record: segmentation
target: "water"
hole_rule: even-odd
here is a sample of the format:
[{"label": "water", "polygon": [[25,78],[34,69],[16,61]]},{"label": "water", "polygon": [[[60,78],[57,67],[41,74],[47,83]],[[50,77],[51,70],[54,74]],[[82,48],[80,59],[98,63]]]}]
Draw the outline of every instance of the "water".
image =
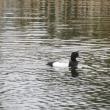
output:
[{"label": "water", "polygon": [[[110,2],[106,0],[102,3],[97,1],[98,2],[90,1],[81,1],[79,2],[75,0],[68,1],[68,0],[63,1],[59,0],[51,0],[51,2],[44,0],[0,0],[0,110],[65,110],[110,110],[110,45],[110,7],[109,9]],[[79,61],[80,68],[77,70],[72,72],[68,69],[59,69],[51,68],[45,64],[49,61],[57,60],[64,61],[68,61],[70,54],[74,51],[79,51],[80,56]]]}]

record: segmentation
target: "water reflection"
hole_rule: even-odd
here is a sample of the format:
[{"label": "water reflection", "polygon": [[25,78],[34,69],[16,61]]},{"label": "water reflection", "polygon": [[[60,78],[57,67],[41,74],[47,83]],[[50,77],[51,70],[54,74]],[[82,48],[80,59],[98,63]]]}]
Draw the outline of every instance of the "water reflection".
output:
[{"label": "water reflection", "polygon": [[[48,27],[48,34],[50,34],[50,36],[66,39],[72,38],[72,37],[81,35],[84,36],[90,36],[103,37],[107,37],[109,34],[110,24],[109,22],[108,24],[110,15],[109,6],[109,2],[107,1],[101,1],[97,2],[93,1],[79,1],[75,0],[67,1],[69,0],[63,1],[59,0],[53,1],[55,0],[49,1],[44,0],[40,1],[30,0],[26,1],[20,0],[17,2],[10,0],[10,2],[5,1],[1,1],[1,9],[3,9],[4,8],[6,12],[4,16],[5,18],[10,19],[14,19],[15,22],[18,27],[19,23],[21,27],[29,26],[31,22],[32,23],[45,21]],[[4,11],[1,11],[1,15],[3,12]]]},{"label": "water reflection", "polygon": [[[64,109],[73,110],[98,109],[109,110],[109,95],[110,91],[109,85],[110,79],[109,75],[110,71],[110,7],[110,2],[107,0],[102,1],[84,0],[7,0],[0,0],[0,109],[3,110],[28,110],[26,109],[33,110],[66,110]],[[79,64],[85,65],[84,68],[77,69],[63,70],[56,71],[52,68],[48,68],[46,64],[50,59],[57,60],[68,60],[70,57],[70,53],[79,50],[80,54],[80,59]]]},{"label": "water reflection", "polygon": [[[48,2],[49,4],[48,10],[49,12],[47,16],[48,16],[49,24],[52,22],[55,22],[55,24],[54,28],[55,32],[54,36],[66,38],[71,38],[75,36],[83,35],[90,36],[98,36],[98,37],[102,36],[104,37],[109,35],[109,31],[110,31],[108,27],[110,27],[110,25],[105,22],[109,20],[110,14],[108,10],[109,10],[109,6],[107,4],[108,2],[106,1],[102,3],[101,1],[97,2],[91,1],[80,1],[74,0],[68,1],[68,0],[64,2],[59,0],[60,1],[56,1],[56,6],[54,2]],[[105,7],[106,4],[106,9]],[[53,10],[55,11],[50,11]],[[53,18],[52,16],[53,14]]]},{"label": "water reflection", "polygon": [[79,74],[77,70],[75,69],[70,68],[72,69],[70,69],[72,77],[77,77]]}]

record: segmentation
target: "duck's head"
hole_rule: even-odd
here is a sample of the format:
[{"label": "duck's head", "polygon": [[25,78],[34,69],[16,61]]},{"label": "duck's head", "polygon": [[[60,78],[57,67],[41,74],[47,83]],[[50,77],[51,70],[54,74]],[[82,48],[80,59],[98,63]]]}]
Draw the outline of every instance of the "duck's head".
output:
[{"label": "duck's head", "polygon": [[77,57],[79,57],[79,52],[77,50],[76,52],[72,52],[71,55],[71,59],[72,61],[76,60]]}]

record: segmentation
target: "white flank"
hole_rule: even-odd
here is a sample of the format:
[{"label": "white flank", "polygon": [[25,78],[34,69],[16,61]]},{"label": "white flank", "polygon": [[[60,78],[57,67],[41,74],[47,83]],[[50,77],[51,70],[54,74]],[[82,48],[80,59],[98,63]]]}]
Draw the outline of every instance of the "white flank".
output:
[{"label": "white flank", "polygon": [[62,67],[63,68],[68,67],[68,63],[66,63],[54,62],[53,65],[53,67]]}]

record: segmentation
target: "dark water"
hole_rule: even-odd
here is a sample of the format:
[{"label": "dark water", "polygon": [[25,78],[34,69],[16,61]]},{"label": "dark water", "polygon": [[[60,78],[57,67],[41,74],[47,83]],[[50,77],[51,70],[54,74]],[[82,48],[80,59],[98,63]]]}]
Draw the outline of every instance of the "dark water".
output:
[{"label": "dark water", "polygon": [[[110,108],[110,2],[107,0],[101,2],[97,0],[87,0],[89,1],[83,0],[45,0],[0,0],[0,110],[109,110]],[[68,60],[71,52],[79,51],[80,56],[79,63],[82,67],[72,73],[67,69],[55,69],[47,66],[46,63],[53,60],[62,60],[60,61]]]}]

